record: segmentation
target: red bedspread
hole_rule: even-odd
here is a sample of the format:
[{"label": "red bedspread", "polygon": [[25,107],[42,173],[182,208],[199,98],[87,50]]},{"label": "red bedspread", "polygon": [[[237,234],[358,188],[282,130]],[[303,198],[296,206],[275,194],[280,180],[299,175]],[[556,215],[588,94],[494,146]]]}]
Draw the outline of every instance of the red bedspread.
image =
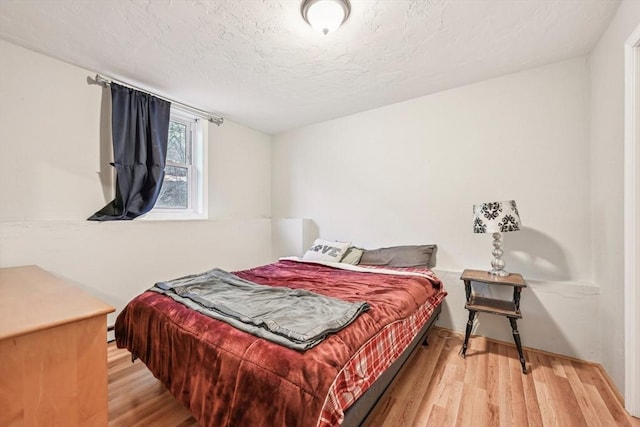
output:
[{"label": "red bedspread", "polygon": [[145,292],[130,302],[118,317],[115,328],[117,345],[128,349],[146,364],[154,375],[162,381],[173,395],[184,403],[203,426],[314,426],[343,418],[341,413],[331,414],[345,408],[331,408],[328,415],[329,392],[335,393],[335,381],[363,345],[375,347],[375,338],[387,325],[402,322],[440,303],[445,294],[439,280],[430,274],[430,279],[422,277],[353,272],[315,264],[281,261],[277,263],[234,273],[242,278],[261,284],[304,289],[350,301],[368,301],[370,310],[360,315],[350,326],[330,336],[319,345],[302,353],[267,341],[236,329],[225,323],[197,313],[165,296],[152,292]]}]

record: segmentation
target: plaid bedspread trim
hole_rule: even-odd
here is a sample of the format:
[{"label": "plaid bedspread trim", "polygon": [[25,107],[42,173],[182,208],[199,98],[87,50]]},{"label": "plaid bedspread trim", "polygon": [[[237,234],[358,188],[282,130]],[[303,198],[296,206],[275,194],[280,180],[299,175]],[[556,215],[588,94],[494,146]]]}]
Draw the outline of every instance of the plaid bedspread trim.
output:
[{"label": "plaid bedspread trim", "polygon": [[354,403],[407,348],[447,294],[446,292],[441,291],[434,295],[410,317],[390,324],[379,333],[368,341],[349,361],[338,375],[330,389],[322,411],[317,423],[317,427],[333,427],[341,424],[344,419],[344,410]]}]

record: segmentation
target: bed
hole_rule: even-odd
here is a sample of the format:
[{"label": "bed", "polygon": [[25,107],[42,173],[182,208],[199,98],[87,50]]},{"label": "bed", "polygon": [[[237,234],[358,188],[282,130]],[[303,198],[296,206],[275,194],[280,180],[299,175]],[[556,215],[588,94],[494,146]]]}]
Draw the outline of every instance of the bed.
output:
[{"label": "bed", "polygon": [[117,347],[128,349],[134,358],[139,358],[173,395],[187,407],[202,426],[299,426],[303,427],[354,426],[361,423],[414,349],[420,344],[439,313],[441,303],[446,295],[441,282],[428,268],[377,266],[354,266],[346,264],[298,259],[282,259],[274,263],[233,273],[237,277],[257,284],[306,290],[345,301],[366,301],[370,307],[347,326],[306,351],[294,350],[240,330],[222,321],[204,315],[160,293],[147,291],[133,299],[118,316],[115,327]]}]

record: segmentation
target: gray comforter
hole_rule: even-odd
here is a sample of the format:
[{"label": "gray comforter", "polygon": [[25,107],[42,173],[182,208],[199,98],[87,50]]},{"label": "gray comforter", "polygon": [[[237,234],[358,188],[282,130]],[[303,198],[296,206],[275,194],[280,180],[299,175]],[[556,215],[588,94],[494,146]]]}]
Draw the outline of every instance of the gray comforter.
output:
[{"label": "gray comforter", "polygon": [[237,328],[293,349],[302,351],[317,345],[330,333],[338,331],[348,325],[361,313],[369,309],[367,302],[348,302],[302,290],[261,285],[243,279],[218,268],[203,273],[169,281],[156,283],[150,290],[164,294],[185,305],[206,315],[226,322]]}]

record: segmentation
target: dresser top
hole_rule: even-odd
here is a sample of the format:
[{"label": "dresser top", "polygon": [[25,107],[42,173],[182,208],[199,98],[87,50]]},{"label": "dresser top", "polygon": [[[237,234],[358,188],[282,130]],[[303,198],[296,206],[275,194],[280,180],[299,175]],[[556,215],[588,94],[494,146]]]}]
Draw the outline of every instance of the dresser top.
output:
[{"label": "dresser top", "polygon": [[27,266],[4,268],[0,268],[0,339],[5,339],[101,315],[113,312],[114,308],[85,292],[75,287],[63,279],[37,266]]}]

